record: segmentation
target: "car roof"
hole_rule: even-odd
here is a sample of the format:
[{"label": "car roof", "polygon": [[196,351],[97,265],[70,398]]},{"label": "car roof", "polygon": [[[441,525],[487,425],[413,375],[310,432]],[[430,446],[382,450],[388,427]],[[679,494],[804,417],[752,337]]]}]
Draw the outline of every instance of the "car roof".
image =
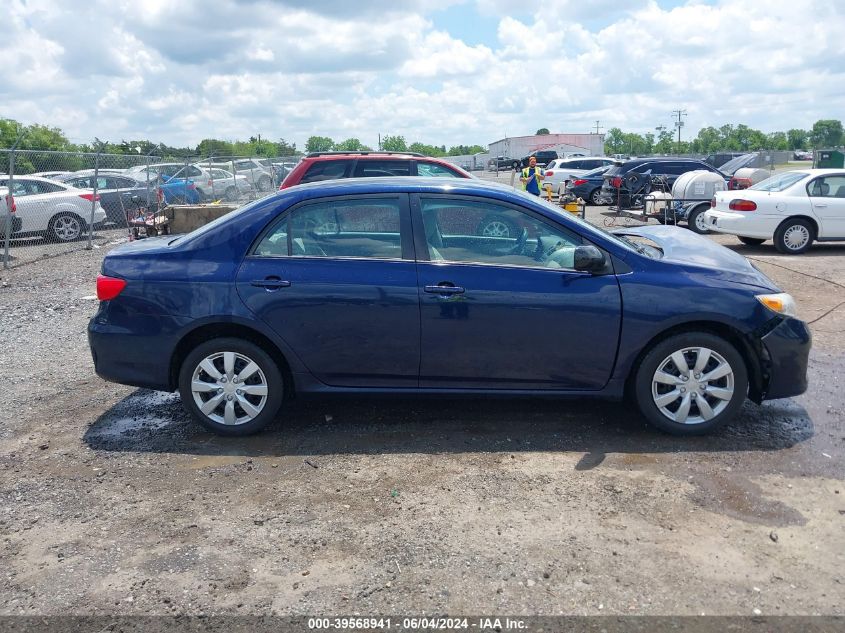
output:
[{"label": "car roof", "polygon": [[[65,184],[54,179],[40,176],[30,175],[15,175],[13,180],[30,180],[48,183],[51,184],[60,184],[64,185]],[[6,174],[0,174],[0,179],[6,180],[10,177]]]}]

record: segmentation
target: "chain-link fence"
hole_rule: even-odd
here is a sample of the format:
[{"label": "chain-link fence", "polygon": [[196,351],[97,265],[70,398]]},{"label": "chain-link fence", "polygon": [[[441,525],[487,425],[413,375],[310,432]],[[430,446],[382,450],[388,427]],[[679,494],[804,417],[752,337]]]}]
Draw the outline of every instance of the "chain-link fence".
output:
[{"label": "chain-link fence", "polygon": [[202,158],[195,156],[177,158],[145,155],[43,151],[13,149],[0,151],[0,235],[4,268],[82,248],[90,249],[116,239],[131,239],[167,231],[163,208],[169,205],[201,205],[222,201],[238,205],[266,196],[276,191],[286,175],[296,164],[298,157],[275,158],[231,156]]}]

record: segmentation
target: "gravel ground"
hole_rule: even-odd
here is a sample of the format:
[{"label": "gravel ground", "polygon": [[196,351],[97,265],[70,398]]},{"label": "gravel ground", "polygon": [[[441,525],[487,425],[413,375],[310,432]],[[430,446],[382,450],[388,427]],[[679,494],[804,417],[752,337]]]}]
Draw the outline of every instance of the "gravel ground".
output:
[{"label": "gravel ground", "polygon": [[[778,255],[770,245],[749,249],[721,236],[715,239],[747,255],[796,298],[815,335],[808,393],[798,398],[746,406],[736,423],[709,438],[676,439],[651,430],[629,406],[609,403],[546,401],[324,399],[295,401],[282,422],[258,437],[225,440],[204,432],[183,414],[178,396],[109,384],[95,377],[84,333],[95,307],[93,280],[110,245],[26,264],[0,274],[0,365],[5,369],[0,408],[0,614],[245,614],[367,614],[496,613],[519,614],[845,614],[845,402],[841,390],[845,353],[845,245],[824,245],[798,258]],[[601,209],[589,209],[588,218],[599,222]]]}]

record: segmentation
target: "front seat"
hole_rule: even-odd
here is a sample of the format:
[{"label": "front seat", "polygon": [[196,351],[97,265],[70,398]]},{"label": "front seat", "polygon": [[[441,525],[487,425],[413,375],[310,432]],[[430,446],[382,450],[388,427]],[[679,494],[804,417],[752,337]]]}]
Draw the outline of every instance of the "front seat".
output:
[{"label": "front seat", "polygon": [[443,247],[442,235],[439,228],[437,217],[435,211],[425,215],[424,220],[424,225],[430,261],[442,261],[444,258],[439,251],[437,247]]}]

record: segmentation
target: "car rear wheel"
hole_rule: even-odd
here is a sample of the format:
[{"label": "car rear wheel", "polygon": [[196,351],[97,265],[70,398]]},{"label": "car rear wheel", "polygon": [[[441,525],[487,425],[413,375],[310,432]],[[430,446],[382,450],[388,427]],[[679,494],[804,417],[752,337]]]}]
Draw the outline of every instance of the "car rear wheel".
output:
[{"label": "car rear wheel", "polygon": [[743,358],[731,343],[713,334],[689,332],[673,336],[658,343],[646,355],[635,374],[635,395],[640,410],[650,423],[668,433],[685,436],[706,434],[720,427],[735,417],[745,400],[748,388],[747,370]]},{"label": "car rear wheel", "polygon": [[259,178],[257,182],[258,189],[262,191],[270,191],[272,184],[271,180],[269,176],[264,175]]},{"label": "car rear wheel", "polygon": [[251,342],[235,338],[218,338],[201,343],[189,353],[182,364],[179,377],[179,388],[183,405],[193,418],[209,430],[222,435],[235,436],[249,435],[258,432],[272,421],[280,408],[284,397],[284,382],[279,368],[268,354]]},{"label": "car rear wheel", "polygon": [[50,220],[47,237],[50,241],[63,242],[70,242],[79,239],[85,230],[86,224],[79,216],[71,213],[62,213],[56,215]]},{"label": "car rear wheel", "polygon": [[238,191],[236,187],[232,186],[226,188],[224,195],[225,200],[230,201],[236,201],[238,198]]},{"label": "car rear wheel", "polygon": [[512,163],[512,167],[515,171],[519,169],[520,167],[520,163],[519,161],[515,161]]},{"label": "car rear wheel", "polygon": [[747,237],[743,236],[738,236],[739,241],[746,245],[753,246],[757,246],[763,244],[766,240],[764,239]]},{"label": "car rear wheel", "polygon": [[709,205],[705,206],[701,206],[697,207],[690,212],[687,218],[687,225],[689,229],[698,234],[709,234],[710,231],[706,223],[705,213],[709,206]]},{"label": "car rear wheel", "polygon": [[782,253],[787,254],[799,254],[808,250],[812,244],[815,234],[814,227],[806,220],[799,218],[785,220],[776,230],[774,236],[774,243],[777,250]]},{"label": "car rear wheel", "polygon": [[590,193],[589,198],[590,204],[598,206],[602,204],[601,191],[601,187],[595,189]]}]

